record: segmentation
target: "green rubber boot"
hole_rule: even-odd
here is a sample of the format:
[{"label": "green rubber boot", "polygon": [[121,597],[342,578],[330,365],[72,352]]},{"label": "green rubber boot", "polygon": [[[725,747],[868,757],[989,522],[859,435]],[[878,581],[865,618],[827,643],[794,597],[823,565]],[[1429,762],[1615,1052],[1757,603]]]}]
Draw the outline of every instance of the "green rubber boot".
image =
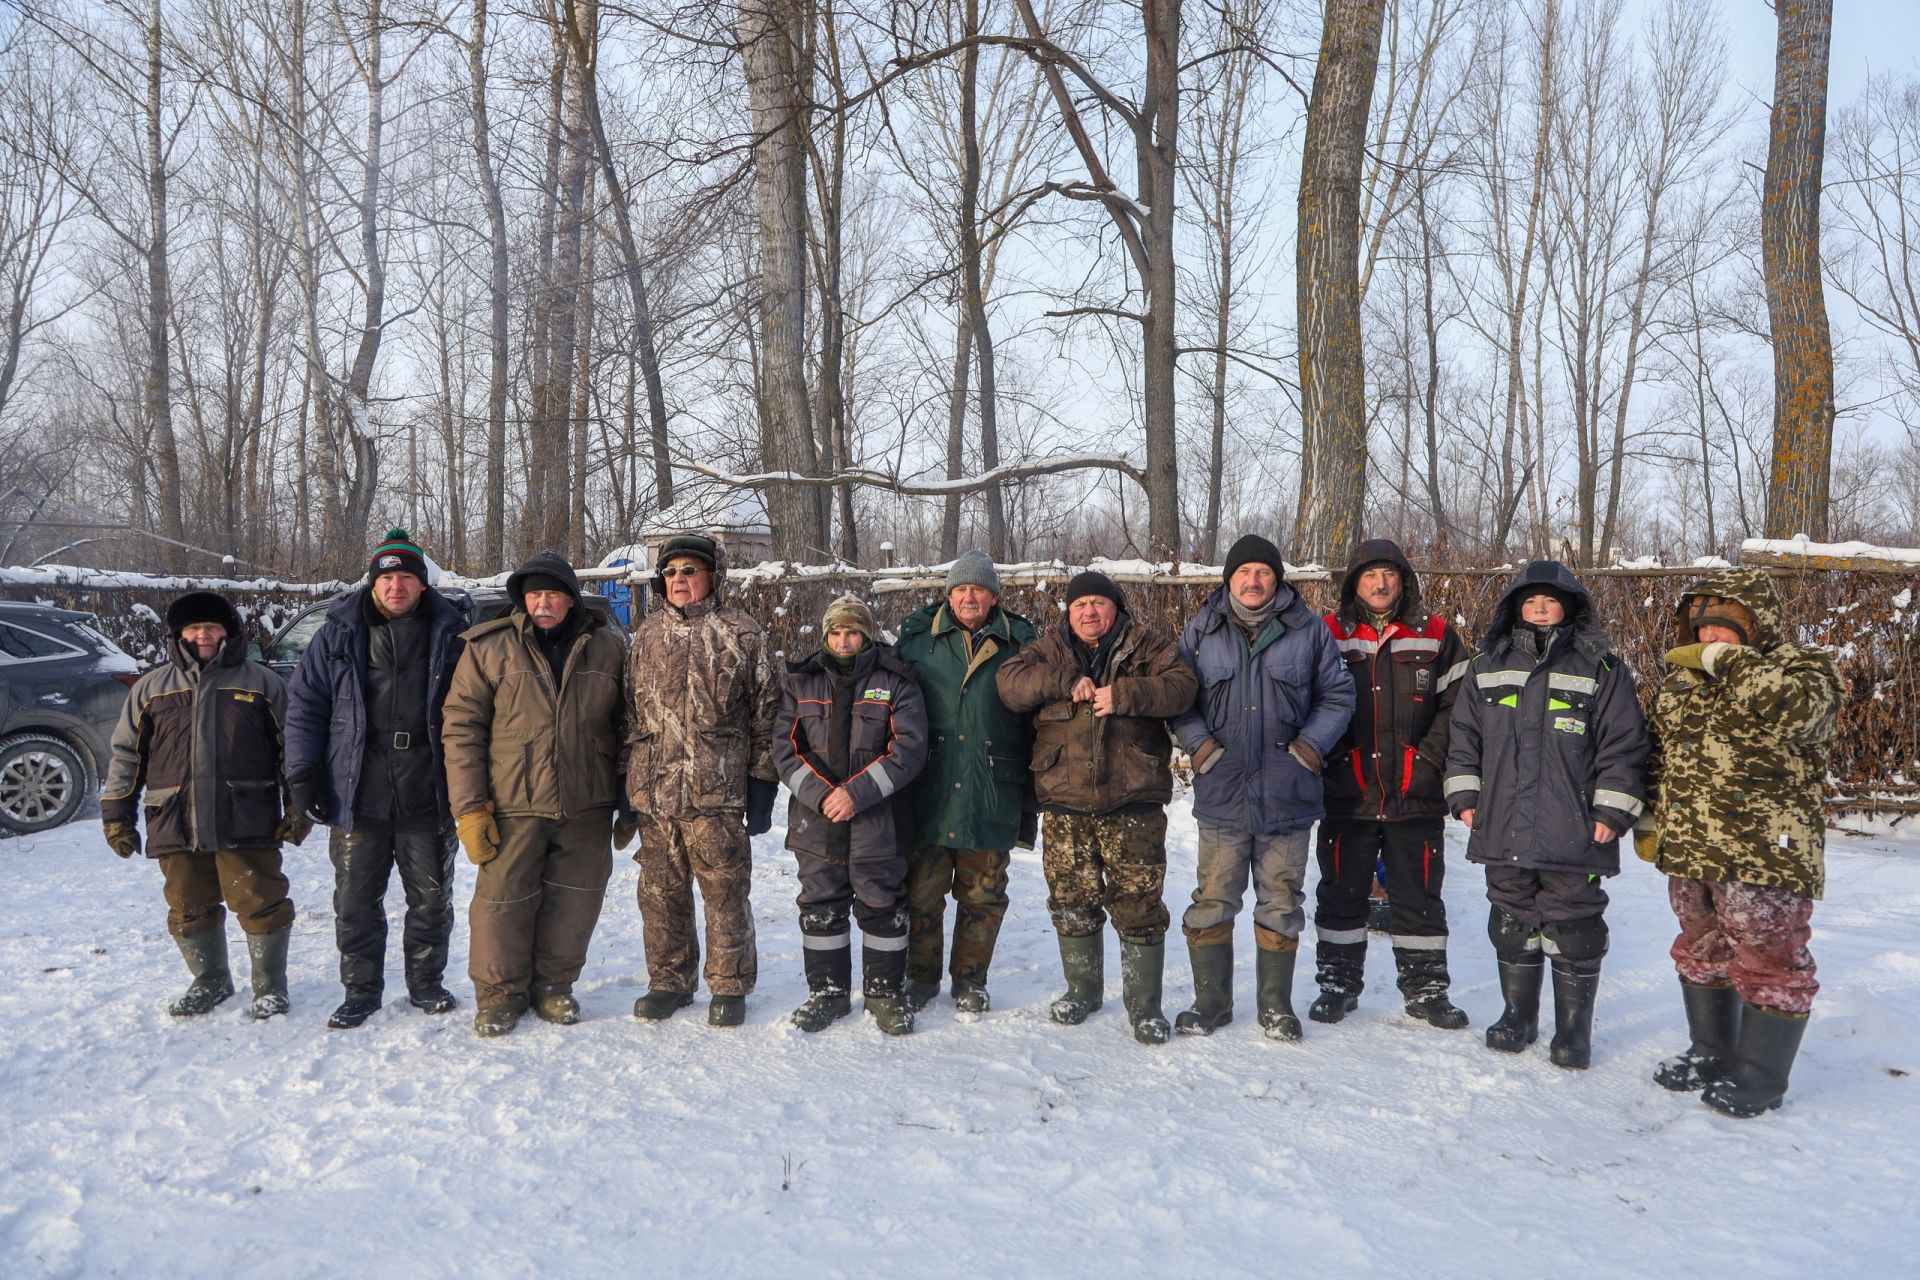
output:
[{"label": "green rubber boot", "polygon": [[253,995],[250,1012],[253,1019],[262,1020],[288,1012],[290,1005],[288,994],[287,965],[291,927],[287,926],[269,934],[247,934]]},{"label": "green rubber boot", "polygon": [[1164,1044],[1171,1038],[1171,1028],[1162,1010],[1163,975],[1165,946],[1163,941],[1150,944],[1132,942],[1123,938],[1120,944],[1123,1002],[1137,1042],[1148,1045]]},{"label": "green rubber boot", "polygon": [[1203,945],[1188,944],[1193,974],[1194,1000],[1192,1007],[1180,1013],[1175,1020],[1175,1028],[1180,1034],[1207,1035],[1233,1021],[1233,947],[1230,939],[1222,943]]},{"label": "green rubber boot", "polygon": [[1050,1004],[1050,1016],[1054,1022],[1064,1025],[1078,1025],[1102,1006],[1104,983],[1104,934],[1095,933],[1081,936],[1059,935],[1058,942],[1068,990]]},{"label": "green rubber boot", "polygon": [[168,1005],[169,1015],[176,1017],[190,1017],[204,1015],[234,994],[224,928],[208,930],[175,940],[193,979],[186,992]]}]

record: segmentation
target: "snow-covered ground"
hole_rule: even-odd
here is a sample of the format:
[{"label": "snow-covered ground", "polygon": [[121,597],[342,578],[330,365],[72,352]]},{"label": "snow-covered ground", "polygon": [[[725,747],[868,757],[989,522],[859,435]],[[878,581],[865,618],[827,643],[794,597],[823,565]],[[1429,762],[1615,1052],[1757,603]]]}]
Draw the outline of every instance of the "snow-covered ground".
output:
[{"label": "snow-covered ground", "polygon": [[[1444,1033],[1404,1019],[1379,939],[1359,1014],[1294,1046],[1264,1041],[1252,1020],[1250,925],[1243,912],[1238,1022],[1212,1038],[1138,1047],[1126,1031],[1111,957],[1108,1007],[1079,1029],[1052,1026],[1045,1009],[1060,980],[1037,855],[1020,855],[986,1017],[960,1019],[943,996],[912,1036],[894,1041],[856,1018],[809,1037],[786,1021],[803,992],[791,866],[776,832],[756,843],[762,977],[744,1029],[708,1029],[703,1001],[666,1025],[636,1024],[629,1007],[645,983],[632,863],[622,857],[580,993],[586,1020],[564,1030],[529,1020],[503,1041],[471,1035],[464,912],[453,945],[461,1013],[434,1019],[393,1003],[360,1031],[328,1032],[323,1020],[338,999],[323,842],[289,852],[297,906],[290,1016],[255,1026],[237,998],[201,1021],[174,1022],[163,1009],[185,978],[165,929],[157,868],[113,859],[90,820],[47,836],[0,842],[6,890],[0,969],[0,1276],[1040,1275],[1913,1276],[1920,1239],[1920,837],[1835,837],[1813,943],[1825,983],[1785,1110],[1751,1123],[1724,1119],[1649,1082],[1652,1065],[1684,1042],[1662,877],[1636,861],[1613,884],[1613,946],[1600,997],[1593,1070],[1569,1074],[1548,1064],[1545,1044],[1512,1059],[1485,1050],[1480,1032],[1499,1008],[1479,878],[1450,843],[1455,998],[1474,1018],[1472,1031]],[[1192,884],[1194,825],[1176,803],[1168,897],[1176,912]],[[1167,976],[1169,1014],[1189,995],[1188,969],[1176,935]],[[1295,999],[1304,1011],[1312,980],[1303,964]]]}]

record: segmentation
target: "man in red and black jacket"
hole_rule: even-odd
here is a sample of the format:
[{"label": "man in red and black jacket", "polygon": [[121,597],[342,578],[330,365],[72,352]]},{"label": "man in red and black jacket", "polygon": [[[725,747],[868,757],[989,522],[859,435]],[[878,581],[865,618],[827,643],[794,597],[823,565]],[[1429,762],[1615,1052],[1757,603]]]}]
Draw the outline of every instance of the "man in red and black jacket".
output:
[{"label": "man in red and black jacket", "polygon": [[1317,850],[1320,876],[1316,893],[1317,979],[1321,992],[1308,1011],[1312,1020],[1334,1024],[1355,1008],[1364,984],[1367,900],[1377,859],[1384,862],[1398,980],[1408,1015],[1444,1029],[1464,1028],[1468,1018],[1448,1000],[1443,826],[1447,808],[1441,785],[1447,757],[1450,713],[1471,652],[1444,618],[1423,609],[1417,576],[1397,543],[1378,538],[1360,543],[1343,578],[1339,607],[1325,619],[1354,679],[1358,701],[1346,735],[1325,764],[1325,819],[1320,823]]}]

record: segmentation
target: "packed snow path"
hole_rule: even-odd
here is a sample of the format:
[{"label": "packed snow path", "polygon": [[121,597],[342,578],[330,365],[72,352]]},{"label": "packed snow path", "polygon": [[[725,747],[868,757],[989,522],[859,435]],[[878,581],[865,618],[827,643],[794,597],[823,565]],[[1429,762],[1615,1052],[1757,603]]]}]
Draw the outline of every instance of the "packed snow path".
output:
[{"label": "packed snow path", "polygon": [[[1611,886],[1613,942],[1599,998],[1593,1069],[1571,1074],[1548,1064],[1545,1041],[1513,1059],[1487,1051],[1480,1035],[1499,1007],[1478,870],[1461,863],[1458,828],[1448,838],[1455,995],[1474,1027],[1442,1033],[1402,1016],[1385,939],[1374,937],[1360,1012],[1291,1046],[1265,1041],[1253,1021],[1251,924],[1242,912],[1235,1024],[1215,1036],[1146,1049],[1127,1034],[1111,939],[1107,1007],[1079,1029],[1051,1025],[1045,1007],[1061,981],[1037,855],[1018,856],[987,1017],[959,1018],[944,994],[909,1038],[890,1040],[858,1015],[810,1037],[786,1020],[803,993],[791,866],[777,831],[755,842],[761,976],[744,1029],[708,1029],[704,999],[665,1025],[636,1024],[629,1009],[645,983],[632,862],[621,856],[580,994],[585,1021],[566,1029],[526,1019],[511,1037],[485,1042],[472,1035],[464,909],[473,870],[462,860],[451,981],[463,1008],[435,1019],[408,1008],[398,970],[396,885],[387,1008],[356,1032],[323,1027],[338,998],[323,831],[287,858],[297,906],[289,1016],[258,1026],[245,1017],[245,953],[230,921],[240,996],[196,1022],[164,1013],[186,976],[165,928],[157,867],[114,860],[91,821],[0,845],[9,891],[0,943],[0,1276],[1166,1275],[1701,1276],[1913,1276],[1920,1225],[1920,839],[1835,836],[1813,943],[1824,985],[1784,1111],[1743,1124],[1650,1083],[1654,1062],[1685,1044],[1662,876],[1634,860]],[[1173,811],[1167,1013],[1191,994],[1177,914],[1193,882],[1194,828],[1184,800]],[[1294,991],[1302,1012],[1312,994],[1309,942]]]}]

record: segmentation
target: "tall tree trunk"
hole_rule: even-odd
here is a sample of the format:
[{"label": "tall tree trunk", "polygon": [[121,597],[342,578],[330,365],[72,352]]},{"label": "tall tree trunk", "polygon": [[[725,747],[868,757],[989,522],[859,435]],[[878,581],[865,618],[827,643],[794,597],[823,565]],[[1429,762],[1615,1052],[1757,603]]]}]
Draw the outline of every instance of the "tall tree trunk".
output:
[{"label": "tall tree trunk", "polygon": [[473,33],[468,49],[476,174],[488,220],[489,368],[485,465],[484,513],[481,562],[488,573],[505,567],[505,500],[506,419],[509,379],[509,300],[511,284],[509,268],[507,227],[498,176],[493,165],[486,65],[488,0],[474,0]]},{"label": "tall tree trunk", "polygon": [[[571,430],[570,452],[572,461],[568,508],[568,556],[576,566],[587,563],[587,467],[592,396],[595,262],[600,237],[589,232],[585,239],[577,301],[578,308],[573,399],[570,416]],[[593,172],[589,166],[586,174],[584,208],[590,218],[595,199]]]},{"label": "tall tree trunk", "polygon": [[1181,0],[1142,0],[1147,50],[1145,86],[1141,115],[1152,135],[1135,143],[1140,158],[1141,202],[1148,209],[1142,232],[1146,253],[1143,381],[1146,488],[1149,511],[1149,554],[1154,558],[1178,558],[1182,552],[1179,508],[1175,382],[1178,336],[1176,330],[1177,265],[1174,258],[1179,112]]},{"label": "tall tree trunk", "polygon": [[[184,540],[182,478],[171,418],[169,327],[171,303],[167,158],[162,140],[163,37],[161,0],[149,0],[145,34],[146,56],[145,149],[146,181],[149,206],[149,233],[146,247],[147,289],[147,362],[144,402],[148,429],[154,447],[159,475],[159,507],[163,534],[177,544]],[[170,569],[185,568],[185,548],[171,544],[163,554]]]},{"label": "tall tree trunk", "polygon": [[[959,218],[959,246],[961,257],[964,324],[972,342],[978,382],[982,470],[991,471],[999,465],[996,386],[993,341],[984,298],[978,204],[982,173],[977,104],[979,45],[970,45],[960,54],[960,128],[962,151]],[[1007,531],[1003,488],[996,483],[983,490],[988,520],[988,553],[997,561],[1007,557]],[[966,0],[965,34],[968,39],[978,38],[980,22],[978,0]]]},{"label": "tall tree trunk", "polygon": [[539,477],[537,506],[530,499],[535,487],[530,484],[529,527],[530,548],[565,551],[570,545],[573,393],[587,209],[585,197],[590,147],[583,102],[583,76],[577,49],[562,33],[562,22],[576,20],[579,0],[555,0],[560,6],[575,5],[576,13],[565,19],[555,13],[555,53],[563,60],[565,89],[556,125],[561,142],[551,280],[540,305],[546,314],[547,346],[543,381],[536,390],[531,463]]},{"label": "tall tree trunk", "polygon": [[1303,447],[1296,541],[1304,558],[1330,564],[1343,564],[1358,538],[1363,515],[1367,426],[1359,292],[1359,199],[1366,126],[1377,68],[1385,0],[1326,0],[1319,62],[1309,105],[1302,161],[1297,240],[1297,302]]},{"label": "tall tree trunk", "polygon": [[[949,401],[946,479],[959,480],[965,475],[965,430],[971,370],[972,333],[963,308],[956,320],[955,354]],[[950,561],[958,557],[963,499],[961,494],[950,492],[943,498],[943,515],[939,555],[942,561]]]},{"label": "tall tree trunk", "polygon": [[542,436],[551,398],[551,378],[568,376],[551,370],[553,315],[552,302],[556,267],[558,227],[561,219],[566,98],[571,57],[554,5],[565,5],[569,0],[549,0],[547,16],[553,27],[552,63],[547,84],[548,125],[538,232],[529,362],[529,413],[521,434],[525,486],[518,542],[523,555],[552,545],[546,542],[542,515],[551,502],[546,490],[548,471],[541,456],[546,446]]},{"label": "tall tree trunk", "polygon": [[1775,370],[1774,435],[1766,530],[1769,537],[1784,538],[1803,533],[1819,541],[1827,538],[1832,439],[1835,414],[1832,345],[1824,299],[1820,253],[1820,205],[1833,0],[1777,0],[1776,78],[1762,210],[1762,252]]},{"label": "tall tree trunk", "polygon": [[367,12],[366,50],[360,59],[367,97],[364,158],[358,212],[364,293],[360,332],[342,395],[340,433],[353,466],[345,475],[344,510],[328,552],[342,573],[361,563],[379,476],[379,460],[371,417],[371,382],[383,336],[385,276],[379,217],[384,166],[384,97],[386,85],[382,51],[385,22],[381,0],[371,0]]}]

